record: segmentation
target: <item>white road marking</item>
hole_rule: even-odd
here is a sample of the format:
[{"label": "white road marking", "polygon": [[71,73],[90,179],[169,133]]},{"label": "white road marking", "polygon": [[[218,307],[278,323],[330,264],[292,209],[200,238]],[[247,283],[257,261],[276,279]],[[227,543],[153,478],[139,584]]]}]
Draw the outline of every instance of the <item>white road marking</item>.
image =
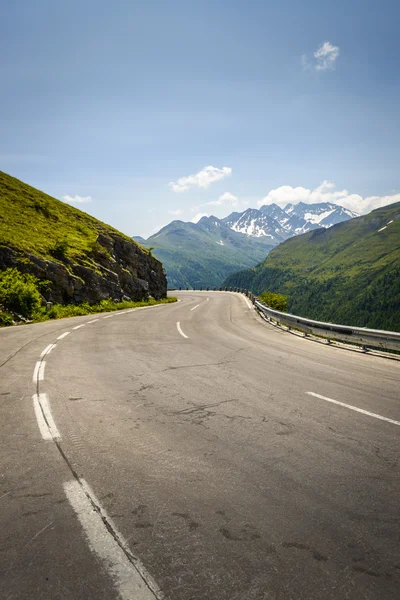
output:
[{"label": "white road marking", "polygon": [[40,356],[41,359],[45,356],[49,354],[56,346],[56,344],[49,344],[42,352]]},{"label": "white road marking", "polygon": [[181,322],[177,322],[176,324],[178,332],[185,338],[188,339],[188,336],[184,334],[181,328],[180,323]]},{"label": "white road marking", "polygon": [[201,305],[199,304],[190,309],[192,311],[199,307]]},{"label": "white road marking", "polygon": [[34,410],[38,426],[43,439],[47,441],[53,439],[49,429],[43,415],[42,410],[40,406],[37,394],[34,394],[32,398],[33,398],[33,402]]},{"label": "white road marking", "polygon": [[37,383],[38,375],[41,363],[40,361],[37,361],[35,365],[35,366],[32,379],[33,381],[33,383]]},{"label": "white road marking", "polygon": [[87,322],[87,324],[89,324],[99,321],[99,318],[95,318],[97,319],[94,319],[90,321]]},{"label": "white road marking", "polygon": [[400,421],[397,421],[365,410],[333,399],[323,396],[313,392],[306,392],[306,394],[313,396],[331,403],[335,404],[366,415],[374,418],[388,422],[395,425],[400,426]]},{"label": "white road marking", "polygon": [[73,330],[77,330],[85,326],[87,324],[85,323],[83,324],[81,324],[72,328]]},{"label": "white road marking", "polygon": [[206,300],[209,301],[209,297],[208,296]]},{"label": "white road marking", "polygon": [[33,394],[33,402],[35,414],[39,429],[43,439],[47,441],[52,440],[60,440],[61,437],[53,419],[48,401],[47,394]]},{"label": "white road marking", "polygon": [[57,337],[57,340],[60,340],[64,338],[71,333],[70,332],[69,330],[68,332],[66,332]]},{"label": "white road marking", "polygon": [[244,296],[244,298],[246,302],[246,303],[250,309],[253,307],[251,303],[250,302],[247,297]]},{"label": "white road marking", "polygon": [[41,361],[40,364],[38,371],[38,379],[39,381],[43,381],[44,379],[44,374],[46,363],[45,361]]},{"label": "white road marking", "polygon": [[114,525],[83,478],[78,481],[74,480],[64,483],[64,491],[84,530],[90,548],[100,559],[103,563],[104,567],[109,573],[119,593],[120,600],[153,600],[163,597],[151,577],[146,571],[137,558],[133,556],[126,542]]},{"label": "white road marking", "polygon": [[116,316],[113,314],[112,314],[110,315],[108,315],[101,318],[106,319]]}]

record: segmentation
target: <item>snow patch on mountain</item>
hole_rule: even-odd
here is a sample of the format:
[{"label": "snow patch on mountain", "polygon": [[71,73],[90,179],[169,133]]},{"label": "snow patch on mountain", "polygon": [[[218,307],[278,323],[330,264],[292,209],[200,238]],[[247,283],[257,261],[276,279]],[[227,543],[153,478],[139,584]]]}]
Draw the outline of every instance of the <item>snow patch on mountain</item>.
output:
[{"label": "snow patch on mountain", "polygon": [[295,235],[299,235],[320,227],[326,228],[359,215],[350,210],[328,202],[324,203],[310,204],[300,202],[296,204],[287,204],[284,209],[275,204],[264,205],[259,209],[248,209],[242,213],[236,212],[221,220],[233,230],[254,237],[269,237],[277,243]]}]

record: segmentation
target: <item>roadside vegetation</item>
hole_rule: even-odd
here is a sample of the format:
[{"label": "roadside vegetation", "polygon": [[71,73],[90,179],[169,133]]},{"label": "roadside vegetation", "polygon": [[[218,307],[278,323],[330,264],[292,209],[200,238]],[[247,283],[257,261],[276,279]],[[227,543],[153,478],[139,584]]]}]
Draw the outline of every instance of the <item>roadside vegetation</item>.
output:
[{"label": "roadside vegetation", "polygon": [[106,299],[96,304],[90,304],[86,302],[79,304],[70,304],[66,305],[54,304],[48,310],[41,293],[46,288],[47,282],[40,281],[32,275],[22,273],[13,267],[0,272],[0,327],[29,322],[38,322],[75,316],[79,316],[112,311],[177,302],[176,298],[170,297],[159,300],[150,299],[136,302],[132,301],[115,301],[111,299]]},{"label": "roadside vegetation", "polygon": [[275,293],[268,291],[263,291],[259,297],[260,301],[265,304],[272,309],[282,312],[287,312],[288,308],[288,297],[281,294]]}]

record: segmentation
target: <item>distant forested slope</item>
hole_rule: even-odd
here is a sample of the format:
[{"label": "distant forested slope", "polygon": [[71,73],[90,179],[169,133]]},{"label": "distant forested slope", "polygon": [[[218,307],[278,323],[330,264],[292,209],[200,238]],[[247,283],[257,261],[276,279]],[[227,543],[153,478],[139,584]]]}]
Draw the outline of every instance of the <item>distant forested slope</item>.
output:
[{"label": "distant forested slope", "polygon": [[366,215],[336,225],[329,229],[319,229],[288,240],[271,251],[266,260],[253,269],[249,269],[233,274],[224,281],[223,286],[240,286],[251,290],[257,294],[267,290],[289,295],[289,311],[306,317],[352,325],[400,331],[400,202],[376,210]]}]

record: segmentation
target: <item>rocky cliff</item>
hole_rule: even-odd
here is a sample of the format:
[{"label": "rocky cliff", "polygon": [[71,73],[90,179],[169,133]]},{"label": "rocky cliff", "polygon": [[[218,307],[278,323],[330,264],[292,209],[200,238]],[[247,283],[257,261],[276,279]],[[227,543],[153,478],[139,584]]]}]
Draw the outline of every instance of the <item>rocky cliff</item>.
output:
[{"label": "rocky cliff", "polygon": [[167,289],[166,275],[161,263],[146,250],[126,236],[86,214],[35,189],[0,171],[0,270],[13,267],[49,282],[47,291],[43,292],[46,300],[59,303],[76,303],[86,301],[93,304],[105,298],[139,300],[153,296],[156,300],[165,297]]}]

